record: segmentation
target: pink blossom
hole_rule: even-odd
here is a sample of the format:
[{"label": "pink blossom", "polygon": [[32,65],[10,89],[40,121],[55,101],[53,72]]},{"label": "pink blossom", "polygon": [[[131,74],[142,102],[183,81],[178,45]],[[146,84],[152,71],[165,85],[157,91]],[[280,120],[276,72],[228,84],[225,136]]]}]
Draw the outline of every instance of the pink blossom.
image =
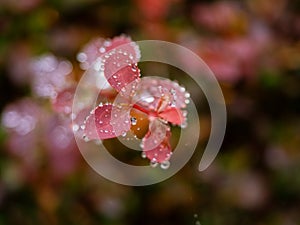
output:
[{"label": "pink blossom", "polygon": [[[37,104],[36,102],[30,99],[23,99],[13,103],[12,103],[5,108],[2,115],[2,124],[6,129],[8,136],[6,143],[8,152],[19,160],[18,162],[22,168],[23,176],[29,179],[35,179],[39,174],[40,167],[46,164],[47,166],[42,169],[47,169],[54,179],[60,179],[71,173],[77,168],[79,155],[72,130],[70,128],[70,120],[66,120],[57,115],[51,115]],[[44,154],[49,157],[44,158]],[[42,161],[47,158],[46,162]]]},{"label": "pink blossom", "polygon": [[158,21],[162,20],[167,16],[171,3],[175,1],[171,0],[135,0],[136,4],[138,8],[141,13],[141,17],[142,16],[147,20],[154,21]]},{"label": "pink blossom", "polygon": [[52,98],[56,97],[57,93],[70,85],[67,76],[72,72],[72,66],[70,62],[65,60],[61,60],[50,54],[46,55],[40,57],[33,60],[31,64],[31,70],[33,75],[32,88],[35,95],[41,97]]},{"label": "pink blossom", "polygon": [[100,55],[100,68],[109,84],[119,93],[116,97],[114,103],[101,103],[91,111],[89,116],[85,120],[83,128],[85,140],[92,140],[113,138],[119,136],[125,136],[128,131],[135,132],[144,128],[138,126],[142,124],[144,119],[147,128],[146,133],[142,138],[141,146],[143,149],[143,156],[148,158],[154,166],[158,163],[167,164],[172,153],[170,143],[171,131],[169,123],[186,127],[186,112],[182,111],[189,102],[189,95],[184,88],[177,83],[169,80],[149,77],[140,79],[140,71],[136,64],[139,58],[138,52],[138,46],[132,42],[127,43],[123,46],[118,44],[119,37],[111,41],[110,46],[117,46],[106,51],[101,55],[98,50],[105,47],[105,41],[101,46],[99,42],[94,43],[93,48],[98,54],[94,54],[86,49],[85,53],[87,57],[85,61],[91,63],[90,59],[94,59]]},{"label": "pink blossom", "polygon": [[195,22],[200,25],[205,27],[212,31],[217,32],[225,33],[227,34],[233,32],[235,33],[240,31],[244,31],[246,25],[246,15],[239,7],[235,2],[220,1],[215,3],[207,4],[202,3],[195,5],[193,9],[192,16]]}]

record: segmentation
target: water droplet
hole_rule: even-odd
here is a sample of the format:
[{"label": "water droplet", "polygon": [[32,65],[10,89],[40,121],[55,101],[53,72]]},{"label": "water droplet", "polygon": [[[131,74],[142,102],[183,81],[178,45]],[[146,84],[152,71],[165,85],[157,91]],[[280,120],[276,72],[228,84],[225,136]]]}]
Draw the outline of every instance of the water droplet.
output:
[{"label": "water droplet", "polygon": [[79,125],[77,124],[73,124],[72,128],[74,132],[78,131],[79,129]]},{"label": "water droplet", "polygon": [[179,126],[184,129],[185,128],[187,127],[187,122],[185,121]]},{"label": "water droplet", "polygon": [[180,92],[185,92],[186,89],[184,87],[180,87]]},{"label": "water droplet", "polygon": [[190,93],[186,92],[188,93],[185,93],[185,97],[188,98],[190,97]]},{"label": "water droplet", "polygon": [[90,141],[89,140],[89,138],[85,135],[83,135],[83,140],[86,142]]},{"label": "water droplet", "polygon": [[105,48],[104,47],[100,47],[99,50],[100,53],[104,53],[105,52]]},{"label": "water droplet", "polygon": [[142,141],[140,144],[141,149],[142,148],[144,148],[144,145]]},{"label": "water droplet", "polygon": [[77,55],[77,60],[80,62],[85,62],[87,59],[87,55],[84,53],[82,52]]},{"label": "water droplet", "polygon": [[147,97],[143,100],[147,103],[151,103],[155,100],[153,96],[149,96]]},{"label": "water droplet", "polygon": [[141,155],[142,158],[146,158],[147,157],[145,152],[142,152]]},{"label": "water droplet", "polygon": [[121,135],[121,136],[125,137],[127,133],[126,131],[123,131]]},{"label": "water droplet", "polygon": [[115,79],[118,77],[115,75],[111,76]]},{"label": "water droplet", "polygon": [[137,71],[137,67],[133,64],[131,69],[134,73],[135,72]]},{"label": "water droplet", "polygon": [[161,163],[160,166],[162,169],[168,169],[170,166],[170,162],[169,161],[165,161]]},{"label": "water droplet", "polygon": [[104,44],[105,47],[109,47],[111,44],[111,42],[109,41],[105,41]]},{"label": "water droplet", "polygon": [[158,164],[156,159],[154,157],[150,162],[150,166],[154,168],[157,167]]},{"label": "water droplet", "polygon": [[195,225],[201,225],[200,221],[197,220],[195,223]]},{"label": "water droplet", "polygon": [[84,124],[79,127],[83,130],[85,129],[85,125]]},{"label": "water droplet", "polygon": [[190,102],[190,100],[189,99],[185,99],[185,104],[189,104]]},{"label": "water droplet", "polygon": [[131,117],[131,123],[132,125],[136,125],[137,123],[137,119],[135,117]]}]

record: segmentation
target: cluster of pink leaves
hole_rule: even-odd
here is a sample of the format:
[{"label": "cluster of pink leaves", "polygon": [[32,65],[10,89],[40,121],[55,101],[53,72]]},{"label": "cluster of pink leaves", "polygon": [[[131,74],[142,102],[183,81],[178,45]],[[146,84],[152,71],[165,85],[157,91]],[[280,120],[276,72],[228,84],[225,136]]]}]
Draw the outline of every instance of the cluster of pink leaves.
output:
[{"label": "cluster of pink leaves", "polygon": [[59,180],[72,173],[77,167],[79,160],[79,155],[73,134],[70,128],[70,123],[59,115],[51,113],[46,110],[34,100],[29,98],[24,98],[8,105],[3,112],[2,117],[2,125],[7,129],[8,135],[7,142],[6,142],[9,153],[18,160],[18,166],[24,178],[31,180],[39,179],[40,171],[43,170],[44,177],[46,169],[46,175],[56,180]]},{"label": "cluster of pink leaves", "polygon": [[[77,82],[72,76],[72,66],[70,62],[59,59],[52,55],[45,55],[35,59],[30,63],[31,81],[32,92],[35,97],[49,99],[58,122],[64,124],[58,124],[47,115],[40,119],[45,110],[32,101],[27,103],[33,107],[24,107],[29,100],[24,100],[9,106],[3,115],[2,122],[11,133],[10,144],[19,146],[12,146],[13,152],[18,150],[26,152],[19,144],[19,140],[26,140],[33,150],[40,134],[39,127],[44,131],[49,133],[49,139],[45,138],[45,145],[53,150],[48,151],[52,158],[56,158],[61,153],[74,148],[75,142],[73,136],[69,134],[73,130],[74,134],[87,141],[94,140],[102,140],[126,135],[142,128],[137,128],[140,115],[147,120],[147,129],[141,140],[142,155],[150,160],[152,165],[160,163],[168,164],[172,153],[170,141],[171,135],[170,124],[185,127],[187,113],[183,110],[189,102],[189,93],[177,83],[167,79],[149,77],[141,78],[140,70],[137,65],[140,58],[139,46],[128,37],[123,35],[112,39],[96,39],[89,42],[77,56],[81,68],[85,71],[93,71],[100,80],[100,85],[95,85],[95,92],[99,93],[100,104],[92,110],[90,106],[85,106],[76,114],[72,112],[73,101],[76,90]],[[12,113],[23,120],[15,119],[11,115]],[[64,163],[57,168],[60,168],[68,163]],[[67,134],[63,135],[59,131],[63,131]],[[63,139],[59,143],[55,140]],[[31,113],[35,108],[39,109]],[[18,120],[18,125],[14,124]]]},{"label": "cluster of pink leaves", "polygon": [[[102,71],[108,83],[117,92],[113,102],[109,103],[101,102],[97,107],[93,109],[84,121],[83,130],[83,135],[86,140],[104,139],[113,138],[119,136],[125,136],[127,132],[131,130],[132,126],[136,126],[138,118],[132,116],[130,111],[134,110],[145,117],[149,120],[149,126],[148,131],[142,139],[141,147],[143,148],[143,155],[149,159],[154,166],[157,163],[166,163],[170,159],[171,153],[171,147],[170,143],[171,131],[169,123],[175,125],[186,126],[186,112],[182,111],[189,102],[189,94],[177,83],[170,80],[150,77],[140,78],[140,71],[137,65],[140,58],[140,52],[137,44],[131,41],[130,37],[121,36],[110,40],[97,39],[89,43],[78,56],[78,59],[81,63],[82,68],[96,67],[99,72],[99,77]],[[100,65],[94,63],[98,61]],[[76,126],[77,130],[80,127]]]}]

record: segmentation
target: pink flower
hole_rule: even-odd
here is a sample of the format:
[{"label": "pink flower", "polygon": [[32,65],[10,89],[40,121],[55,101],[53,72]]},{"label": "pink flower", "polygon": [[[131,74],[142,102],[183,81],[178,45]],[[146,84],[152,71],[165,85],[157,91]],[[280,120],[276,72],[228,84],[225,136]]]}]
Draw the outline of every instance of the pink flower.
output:
[{"label": "pink flower", "polygon": [[14,103],[9,104],[4,110],[2,114],[1,122],[8,135],[6,142],[7,151],[14,157],[22,169],[22,174],[28,181],[38,179],[38,176],[45,176],[44,172],[49,172],[49,174],[53,179],[60,180],[73,173],[77,168],[79,161],[79,156],[76,144],[72,130],[70,128],[70,119],[69,121],[56,114],[50,114],[34,101],[28,98],[29,99],[22,99]]},{"label": "pink flower", "polygon": [[61,60],[50,54],[34,59],[31,64],[31,70],[33,75],[32,78],[32,89],[35,95],[39,97],[50,98],[55,98],[58,92],[70,86],[68,79],[68,77],[72,71],[72,66],[70,62],[65,60]]},{"label": "pink flower", "polygon": [[[169,124],[186,126],[186,112],[182,111],[189,102],[189,93],[177,83],[167,79],[151,78],[153,77],[140,78],[140,69],[136,66],[140,56],[138,46],[128,38],[122,37],[122,42],[120,42],[120,38],[116,38],[109,42],[109,51],[106,46],[105,41],[100,43],[96,42],[95,52],[86,50],[83,55],[86,61],[90,66],[93,60],[99,60],[99,72],[103,72],[104,76],[110,85],[116,90],[118,94],[115,99],[114,103],[101,103],[91,111],[89,116],[85,120],[83,128],[84,132],[84,138],[87,140],[107,139],[126,135],[128,131],[133,132],[137,137],[142,138],[141,146],[143,149],[143,157],[150,159],[152,165],[156,165],[160,163],[167,165],[172,153],[170,144],[171,130]],[[100,53],[97,49],[102,49]],[[87,49],[93,49],[89,46]]]}]

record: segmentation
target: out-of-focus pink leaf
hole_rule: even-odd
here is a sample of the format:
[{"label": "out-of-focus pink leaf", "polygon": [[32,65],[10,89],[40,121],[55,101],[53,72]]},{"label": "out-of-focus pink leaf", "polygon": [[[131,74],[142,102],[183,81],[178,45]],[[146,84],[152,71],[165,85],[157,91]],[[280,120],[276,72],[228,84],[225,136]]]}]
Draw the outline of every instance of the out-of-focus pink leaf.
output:
[{"label": "out-of-focus pink leaf", "polygon": [[65,89],[57,94],[56,98],[52,99],[52,106],[54,110],[55,111],[59,113],[70,114],[72,110],[72,108],[73,100],[76,88],[77,87],[71,87],[66,89]]},{"label": "out-of-focus pink leaf", "polygon": [[33,92],[38,96],[41,97],[53,98],[56,97],[57,93],[70,85],[68,81],[66,76],[70,74],[72,70],[72,65],[69,61],[61,60],[57,59],[54,55],[45,55],[35,59],[34,59],[31,65],[31,69],[33,74],[32,87]]}]

